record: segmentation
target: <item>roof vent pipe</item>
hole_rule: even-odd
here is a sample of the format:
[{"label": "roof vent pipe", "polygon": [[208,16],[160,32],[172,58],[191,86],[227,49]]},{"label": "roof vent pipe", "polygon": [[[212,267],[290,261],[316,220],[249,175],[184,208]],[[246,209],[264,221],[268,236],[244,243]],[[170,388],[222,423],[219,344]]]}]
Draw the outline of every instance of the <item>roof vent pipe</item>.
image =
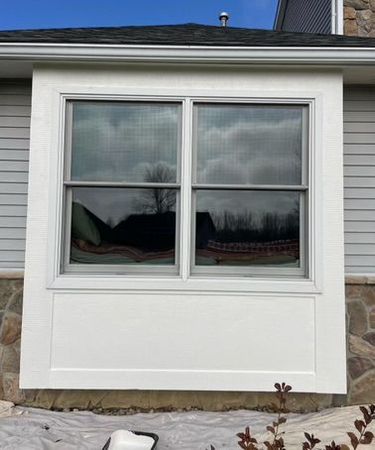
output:
[{"label": "roof vent pipe", "polygon": [[221,24],[222,27],[227,27],[227,23],[229,19],[229,14],[226,12],[221,12],[220,16],[219,17]]}]

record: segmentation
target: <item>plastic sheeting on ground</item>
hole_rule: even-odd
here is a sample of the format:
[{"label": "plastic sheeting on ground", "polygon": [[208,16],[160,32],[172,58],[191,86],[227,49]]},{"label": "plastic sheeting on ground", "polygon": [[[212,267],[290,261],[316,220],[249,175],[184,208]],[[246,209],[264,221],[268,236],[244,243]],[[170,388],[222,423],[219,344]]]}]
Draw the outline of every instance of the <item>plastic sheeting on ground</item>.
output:
[{"label": "plastic sheeting on ground", "polygon": [[[56,412],[38,409],[17,407],[9,410],[10,417],[0,417],[0,448],[10,450],[36,450],[65,449],[100,450],[112,432],[118,429],[126,429],[153,432],[161,437],[156,450],[209,450],[211,443],[217,449],[238,450],[236,433],[244,430],[245,426],[250,426],[253,433],[260,440],[267,438],[266,426],[270,425],[276,415],[254,411],[235,411],[219,413],[213,412],[189,412],[155,413],[115,416],[96,415],[90,412]],[[287,423],[282,427],[287,433],[285,437],[287,450],[301,449],[305,431],[316,435],[326,444],[333,439],[338,443],[348,443],[347,431],[354,431],[353,420],[361,415],[357,406],[325,410],[317,413],[303,414],[289,414]]]}]

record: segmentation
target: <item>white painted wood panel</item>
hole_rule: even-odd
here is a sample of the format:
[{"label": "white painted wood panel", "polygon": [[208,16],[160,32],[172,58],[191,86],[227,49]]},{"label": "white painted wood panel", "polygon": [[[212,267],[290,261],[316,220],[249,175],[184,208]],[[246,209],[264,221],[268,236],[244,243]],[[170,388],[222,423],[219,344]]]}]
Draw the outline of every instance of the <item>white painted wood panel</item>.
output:
[{"label": "white painted wood panel", "polygon": [[[339,71],[272,71],[247,68],[237,71],[224,66],[220,69],[187,67],[183,70],[157,64],[148,67],[138,66],[111,68],[100,66],[37,66],[33,78],[33,109],[30,158],[30,172],[21,368],[21,388],[72,388],[222,390],[269,391],[278,378],[290,382],[296,391],[344,393],[346,388],[345,321],[343,228],[342,75]],[[301,101],[311,106],[311,128],[309,174],[313,181],[309,200],[309,278],[207,277],[190,276],[188,263],[183,276],[176,277],[61,274],[62,232],[61,228],[64,98],[97,98],[98,95],[119,98],[158,96],[165,98],[188,96],[201,99],[208,98],[272,102]],[[184,170],[189,172],[192,159],[184,158]]]},{"label": "white painted wood panel", "polygon": [[[209,390],[224,389],[233,390],[234,378],[241,374],[241,382],[236,386],[243,391],[251,389],[251,377],[259,378],[258,383],[266,389],[271,381],[271,376],[292,379],[298,384],[296,372],[312,381],[315,368],[315,346],[314,297],[289,298],[236,296],[229,302],[227,296],[158,294],[108,294],[104,304],[101,294],[79,294],[59,293],[54,296],[52,336],[54,351],[52,355],[51,368],[56,383],[64,383],[66,388],[76,387],[64,376],[76,371],[88,378],[93,371],[120,372],[124,378],[122,382],[125,388],[147,388],[147,382],[142,386],[145,375],[150,374],[156,378],[161,378],[168,373],[173,373],[173,381],[161,382],[162,388],[183,389],[189,376],[199,389]],[[275,322],[288,322],[291,315],[295,318],[291,327],[279,329],[277,342],[270,338],[274,333]],[[98,341],[95,336],[106,322],[111,325]],[[107,387],[108,379],[102,383],[92,379],[92,387]],[[295,336],[299,336],[298,346],[295,342]],[[141,325],[147,323],[147,331]],[[82,340],[83,335],[91,338]],[[279,308],[281,302],[284,308]]]}]

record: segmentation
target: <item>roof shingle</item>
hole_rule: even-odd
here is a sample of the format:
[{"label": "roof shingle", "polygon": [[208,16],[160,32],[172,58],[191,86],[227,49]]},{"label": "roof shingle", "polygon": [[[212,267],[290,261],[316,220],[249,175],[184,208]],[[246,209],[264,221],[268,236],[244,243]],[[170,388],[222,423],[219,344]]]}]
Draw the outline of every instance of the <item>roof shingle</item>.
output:
[{"label": "roof shingle", "polygon": [[292,33],[288,32],[202,25],[196,24],[183,24],[179,25],[143,26],[89,28],[76,28],[29,30],[0,31],[0,43],[16,43],[95,44],[122,45],[132,45],[211,46],[264,47],[375,47],[375,39],[334,35],[324,35],[304,33]]}]

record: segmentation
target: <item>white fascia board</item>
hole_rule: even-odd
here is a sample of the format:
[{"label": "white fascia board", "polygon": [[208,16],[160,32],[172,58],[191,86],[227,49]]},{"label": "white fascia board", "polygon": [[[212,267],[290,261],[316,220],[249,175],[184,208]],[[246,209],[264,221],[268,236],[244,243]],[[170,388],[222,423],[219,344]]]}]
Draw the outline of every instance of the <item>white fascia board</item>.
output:
[{"label": "white fascia board", "polygon": [[0,59],[7,59],[33,61],[55,61],[130,62],[150,62],[225,63],[247,64],[251,63],[272,64],[296,64],[300,65],[317,64],[333,66],[350,65],[375,65],[375,48],[351,47],[241,47],[189,46],[167,46],[111,45],[63,44],[17,43],[0,43]]}]

